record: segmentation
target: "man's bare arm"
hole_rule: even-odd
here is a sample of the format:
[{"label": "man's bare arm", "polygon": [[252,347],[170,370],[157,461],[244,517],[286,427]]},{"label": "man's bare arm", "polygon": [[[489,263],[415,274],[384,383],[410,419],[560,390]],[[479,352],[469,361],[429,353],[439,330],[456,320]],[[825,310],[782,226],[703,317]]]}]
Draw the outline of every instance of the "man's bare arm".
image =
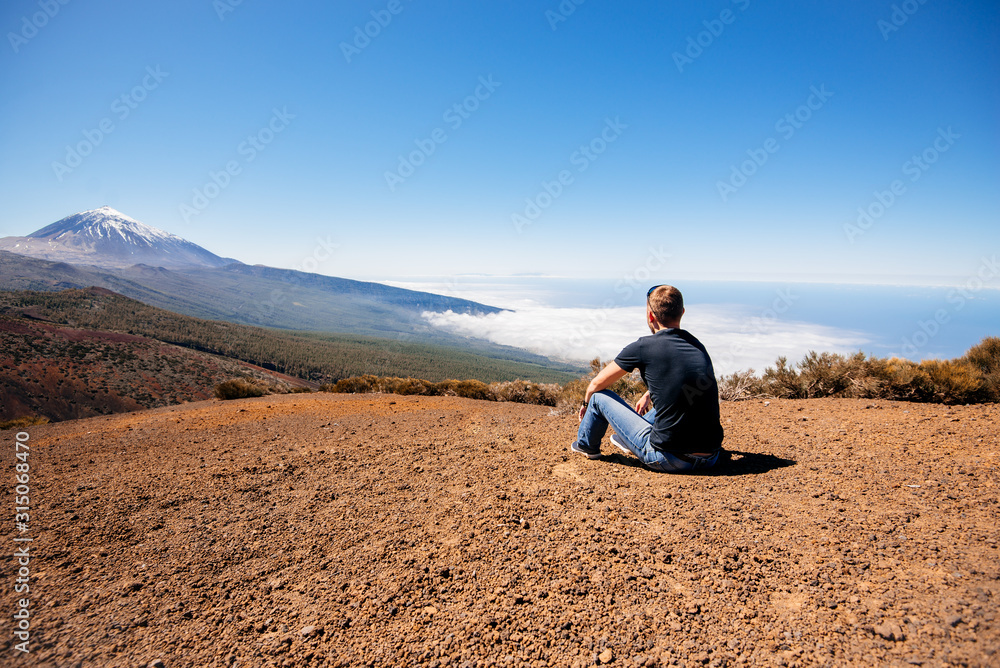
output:
[{"label": "man's bare arm", "polygon": [[596,377],[592,380],[588,386],[585,394],[584,403],[580,410],[579,416],[581,420],[593,394],[608,388],[628,373],[620,368],[613,360],[600,371]]}]

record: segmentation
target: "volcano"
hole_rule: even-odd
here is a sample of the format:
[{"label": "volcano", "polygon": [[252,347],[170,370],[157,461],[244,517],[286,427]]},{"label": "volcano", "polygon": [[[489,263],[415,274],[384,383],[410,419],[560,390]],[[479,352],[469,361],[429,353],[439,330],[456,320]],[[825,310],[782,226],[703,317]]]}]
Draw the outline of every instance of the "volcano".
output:
[{"label": "volcano", "polygon": [[189,241],[136,220],[108,206],[73,214],[23,237],[0,237],[0,249],[40,259],[110,268],[128,267],[139,264],[168,268],[195,267],[222,267],[239,261],[221,257]]}]

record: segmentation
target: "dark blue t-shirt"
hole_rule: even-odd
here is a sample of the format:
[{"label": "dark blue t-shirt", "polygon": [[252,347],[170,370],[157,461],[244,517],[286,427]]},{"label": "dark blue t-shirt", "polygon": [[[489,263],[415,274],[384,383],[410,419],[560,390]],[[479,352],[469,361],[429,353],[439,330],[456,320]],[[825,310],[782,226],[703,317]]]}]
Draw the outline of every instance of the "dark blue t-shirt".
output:
[{"label": "dark blue t-shirt", "polygon": [[653,406],[656,410],[650,441],[653,447],[664,452],[677,453],[711,452],[720,447],[723,439],[723,431],[720,420],[718,388],[711,359],[703,344],[687,331],[677,328],[668,328],[639,339],[625,347],[614,360],[621,369],[629,372],[637,368],[650,392]]}]

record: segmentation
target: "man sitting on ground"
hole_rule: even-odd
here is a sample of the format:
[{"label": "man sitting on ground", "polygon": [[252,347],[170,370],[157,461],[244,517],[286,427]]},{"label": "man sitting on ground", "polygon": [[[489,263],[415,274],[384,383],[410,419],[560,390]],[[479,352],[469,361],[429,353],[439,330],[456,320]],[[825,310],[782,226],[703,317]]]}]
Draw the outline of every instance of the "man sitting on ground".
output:
[{"label": "man sitting on ground", "polygon": [[[653,335],[643,337],[630,344],[589,383],[579,415],[580,423],[577,439],[571,446],[571,450],[593,459],[601,456],[600,443],[609,425],[613,428],[612,443],[625,453],[634,454],[652,471],[681,472],[714,466],[720,458],[723,429],[721,425],[718,388],[710,356],[700,341],[679,326],[684,310],[681,292],[668,284],[649,289],[646,302],[646,320]],[[637,368],[648,390],[632,408],[616,393],[607,390],[615,381]]]}]

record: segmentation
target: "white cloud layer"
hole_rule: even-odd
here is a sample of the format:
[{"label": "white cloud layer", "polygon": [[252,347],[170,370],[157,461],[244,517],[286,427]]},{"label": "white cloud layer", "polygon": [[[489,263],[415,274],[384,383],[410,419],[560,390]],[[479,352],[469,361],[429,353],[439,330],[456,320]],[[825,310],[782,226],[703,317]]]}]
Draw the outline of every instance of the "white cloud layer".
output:
[{"label": "white cloud layer", "polygon": [[[450,312],[425,312],[422,316],[435,326],[459,334],[487,339],[495,343],[519,347],[556,359],[583,362],[599,357],[605,361],[613,359],[625,345],[650,332],[644,325],[645,307],[587,308],[558,308],[536,305],[525,305],[513,310],[479,316]],[[754,315],[741,306],[690,305],[681,325],[696,336],[708,349],[718,376],[749,368],[761,371],[782,355],[796,363],[809,351],[851,353],[869,340],[858,332],[804,322],[785,320],[772,311]]]}]

